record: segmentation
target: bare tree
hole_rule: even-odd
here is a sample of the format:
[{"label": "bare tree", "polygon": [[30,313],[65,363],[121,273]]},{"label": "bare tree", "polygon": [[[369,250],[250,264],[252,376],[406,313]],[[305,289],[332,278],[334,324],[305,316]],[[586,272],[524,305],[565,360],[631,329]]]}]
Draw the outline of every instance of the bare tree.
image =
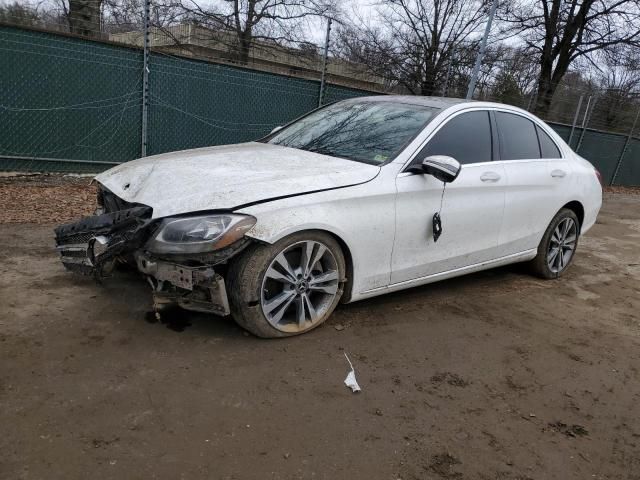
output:
[{"label": "bare tree", "polygon": [[535,110],[540,116],[548,113],[555,91],[570,67],[578,59],[583,59],[597,70],[601,68],[593,61],[596,53],[620,44],[640,47],[640,0],[514,0],[506,4],[501,14],[501,18],[508,26],[507,30],[513,34],[521,36],[530,50],[537,53],[540,69],[537,87],[537,100]]},{"label": "bare tree", "polygon": [[369,24],[360,20],[341,32],[342,53],[346,59],[366,64],[373,73],[387,77],[413,94],[432,95],[440,91],[456,51],[460,53],[456,58],[461,59],[466,51],[476,48],[472,36],[483,23],[487,5],[486,1],[466,0],[385,0],[378,3],[376,22]]},{"label": "bare tree", "polygon": [[0,21],[12,24],[31,26],[36,26],[40,24],[41,18],[37,10],[27,5],[23,5],[16,2],[4,5],[0,5]]},{"label": "bare tree", "polygon": [[600,60],[603,70],[596,77],[600,91],[598,100],[592,116],[596,124],[596,128],[621,131],[626,133],[632,124],[640,102],[640,52],[637,48],[618,46],[607,51]]},{"label": "bare tree", "polygon": [[[144,6],[145,0],[103,0],[103,30],[112,33],[118,33],[134,31],[138,31],[142,32],[144,21]],[[161,29],[169,26],[178,24],[184,13],[179,4],[171,0],[167,1],[155,0],[150,4],[151,25]]]},{"label": "bare tree", "polygon": [[[244,64],[248,62],[251,48],[255,47],[256,41],[269,41],[273,43],[290,44],[304,39],[300,27],[304,20],[314,17],[333,15],[338,2],[334,0],[219,0],[211,4],[201,0],[179,0],[183,13],[182,21],[187,21],[208,28],[213,32],[220,31],[232,34],[233,41],[230,46],[235,61]],[[223,36],[217,39],[224,42]]]},{"label": "bare tree", "polygon": [[101,30],[101,16],[102,0],[69,0],[68,11],[68,20],[71,33],[92,37],[99,37]]}]

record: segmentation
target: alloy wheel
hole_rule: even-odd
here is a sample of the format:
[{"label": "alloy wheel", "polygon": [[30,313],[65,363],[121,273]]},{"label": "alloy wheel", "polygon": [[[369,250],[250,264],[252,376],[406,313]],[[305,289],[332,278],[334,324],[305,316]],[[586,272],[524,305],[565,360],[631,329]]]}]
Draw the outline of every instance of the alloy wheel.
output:
[{"label": "alloy wheel", "polygon": [[338,293],[340,278],[336,260],[330,249],[320,242],[309,240],[295,243],[286,248],[273,259],[266,270],[262,284],[261,295],[261,306],[266,319],[275,328],[286,333],[297,333],[310,329],[320,322],[331,308]]},{"label": "alloy wheel", "polygon": [[549,242],[549,246],[547,254],[547,264],[550,270],[554,273],[561,273],[569,263],[575,251],[578,237],[577,233],[578,231],[576,222],[571,218],[564,218],[555,228]]}]

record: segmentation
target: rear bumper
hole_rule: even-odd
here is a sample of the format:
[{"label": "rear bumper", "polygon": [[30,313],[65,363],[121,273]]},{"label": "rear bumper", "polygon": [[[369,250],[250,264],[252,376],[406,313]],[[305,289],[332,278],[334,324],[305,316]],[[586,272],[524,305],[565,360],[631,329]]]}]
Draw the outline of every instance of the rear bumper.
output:
[{"label": "rear bumper", "polygon": [[585,233],[596,223],[597,217],[601,208],[602,204],[602,195],[597,197],[597,201],[591,203],[591,208],[585,209],[585,213],[582,226],[581,227],[581,234]]}]

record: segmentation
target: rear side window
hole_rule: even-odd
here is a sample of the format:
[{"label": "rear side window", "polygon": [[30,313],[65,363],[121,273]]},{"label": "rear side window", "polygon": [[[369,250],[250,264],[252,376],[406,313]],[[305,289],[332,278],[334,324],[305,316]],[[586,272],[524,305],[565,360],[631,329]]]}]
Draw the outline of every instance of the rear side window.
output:
[{"label": "rear side window", "polygon": [[500,142],[500,160],[536,159],[540,159],[540,149],[536,132],[536,128],[533,122],[521,116],[503,112],[495,112],[496,119]]},{"label": "rear side window", "polygon": [[455,158],[460,164],[465,164],[492,161],[492,144],[491,129],[488,111],[474,111],[461,114],[448,121],[432,138],[420,153],[416,160],[421,162],[425,157],[433,155],[445,155]]},{"label": "rear side window", "polygon": [[562,158],[559,149],[550,137],[540,127],[536,125],[536,129],[540,145],[541,152],[542,158],[546,158],[553,159]]}]

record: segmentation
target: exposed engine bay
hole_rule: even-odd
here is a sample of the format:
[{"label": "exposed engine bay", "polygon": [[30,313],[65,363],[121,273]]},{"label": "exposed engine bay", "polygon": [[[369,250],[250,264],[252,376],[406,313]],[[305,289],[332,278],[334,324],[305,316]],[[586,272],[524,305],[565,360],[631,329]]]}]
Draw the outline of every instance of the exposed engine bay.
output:
[{"label": "exposed engine bay", "polygon": [[[152,219],[152,207],[125,202],[101,185],[98,195],[98,207],[93,216],[84,218],[77,222],[59,226],[55,229],[56,247],[61,256],[62,263],[70,271],[92,277],[98,282],[111,275],[115,268],[122,266],[132,267],[145,276],[153,291],[154,309],[158,309],[165,305],[178,305],[186,309],[228,316],[230,310],[224,279],[228,260],[246,247],[251,241],[244,236],[232,235],[227,244],[201,251],[195,251],[191,242],[188,248],[175,248],[173,244],[159,241],[159,237],[171,224],[191,222],[187,227],[202,219],[219,217],[178,217],[170,219]],[[232,218],[231,225],[237,216],[229,214],[221,218]],[[195,231],[199,232],[200,225],[196,224]],[[239,232],[244,231],[240,225]]]}]

